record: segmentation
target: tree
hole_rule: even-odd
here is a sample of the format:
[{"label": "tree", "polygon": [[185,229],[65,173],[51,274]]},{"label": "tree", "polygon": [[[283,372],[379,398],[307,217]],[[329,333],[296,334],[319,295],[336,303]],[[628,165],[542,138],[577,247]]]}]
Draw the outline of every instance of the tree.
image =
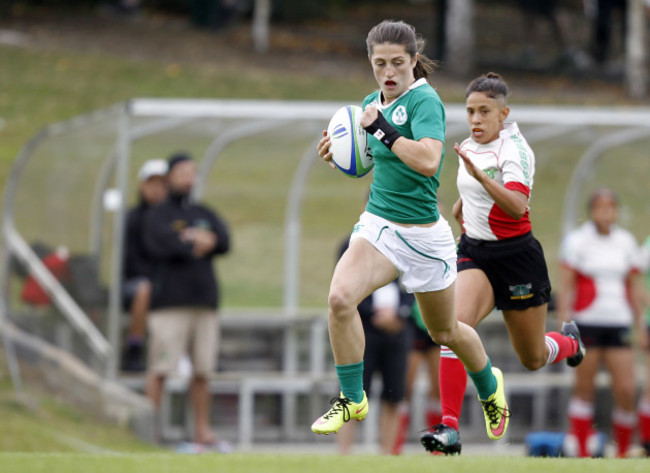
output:
[{"label": "tree", "polygon": [[472,72],[474,68],[474,47],[475,41],[473,23],[474,0],[455,0],[449,2],[447,7],[446,26],[447,35],[446,40],[446,53],[445,53],[447,68],[450,73],[459,76],[466,76]]},{"label": "tree", "polygon": [[628,25],[626,41],[626,57],[625,84],[629,94],[633,98],[642,98],[646,96],[647,92],[647,84],[648,78],[645,65],[646,51],[645,31],[646,27],[646,20],[644,0],[628,0],[627,13],[627,21]]},{"label": "tree", "polygon": [[255,0],[254,6],[252,26],[252,35],[255,52],[262,54],[268,52],[269,42],[269,36],[271,12],[271,0]]}]

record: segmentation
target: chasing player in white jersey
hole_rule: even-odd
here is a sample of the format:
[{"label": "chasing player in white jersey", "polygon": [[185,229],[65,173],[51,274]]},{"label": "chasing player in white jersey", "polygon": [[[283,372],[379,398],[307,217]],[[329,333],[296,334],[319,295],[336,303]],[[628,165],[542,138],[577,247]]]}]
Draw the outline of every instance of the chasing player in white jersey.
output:
[{"label": "chasing player in white jersey", "polygon": [[637,335],[642,346],[647,345],[647,335],[642,310],[641,258],[636,240],[630,232],[616,225],[618,202],[614,193],[608,189],[599,189],[592,194],[588,204],[589,220],[566,236],[561,247],[561,283],[558,298],[558,316],[560,320],[575,318],[588,351],[583,362],[576,370],[573,394],[568,409],[570,431],[578,440],[578,457],[590,456],[587,439],[593,431],[595,387],[594,379],[602,363],[610,373],[614,404],[612,415],[612,429],[619,458],[627,455],[637,422],[636,404],[637,384],[635,373],[635,356],[632,346],[631,329],[637,328]]},{"label": "chasing player in white jersey", "polygon": [[[457,182],[460,198],[454,205],[453,213],[462,230],[458,247],[456,301],[459,320],[475,328],[495,307],[501,310],[514,348],[522,364],[529,370],[537,370],[546,365],[566,359],[570,366],[576,366],[582,359],[584,352],[576,324],[568,323],[563,326],[562,333],[554,332],[545,333],[547,308],[551,288],[542,248],[532,234],[528,206],[534,176],[534,155],[516,124],[506,122],[509,112],[506,101],[509,90],[506,83],[498,74],[488,73],[473,80],[466,89],[466,112],[471,135],[460,145],[454,145],[460,159]],[[466,374],[462,362],[444,345],[441,349],[440,386],[443,420],[421,436],[421,441],[426,450],[454,454],[460,452],[459,420],[466,388]]]},{"label": "chasing player in white jersey", "polygon": [[[455,245],[450,226],[438,211],[436,195],[439,182],[438,178],[444,154],[445,126],[445,111],[439,96],[427,81],[431,69],[429,60],[420,54],[423,44],[412,26],[400,21],[384,21],[371,29],[367,38],[368,55],[379,90],[367,96],[363,102],[364,113],[360,124],[366,129],[375,164],[368,205],[353,230],[349,246],[335,267],[329,294],[329,334],[342,394],[332,399],[332,408],[312,424],[315,433],[335,433],[349,420],[362,420],[368,413],[368,400],[363,388],[363,359],[365,339],[357,307],[365,297],[399,276],[404,289],[415,294],[428,332],[436,342],[450,346],[466,366],[476,386],[484,410],[488,435],[495,439],[505,435],[509,413],[506,402],[501,371],[492,367],[480,339],[474,329],[457,320],[454,305],[454,284],[456,277]],[[318,153],[326,162],[331,160],[330,139],[326,132],[318,145]]]}]

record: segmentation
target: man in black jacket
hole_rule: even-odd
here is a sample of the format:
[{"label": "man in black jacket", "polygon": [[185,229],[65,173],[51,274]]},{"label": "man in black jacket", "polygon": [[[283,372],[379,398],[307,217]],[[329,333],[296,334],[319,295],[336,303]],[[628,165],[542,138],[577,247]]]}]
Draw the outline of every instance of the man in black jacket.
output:
[{"label": "man in black jacket", "polygon": [[192,363],[190,394],[195,420],[194,443],[206,445],[216,445],[216,438],[210,427],[210,399],[207,379],[216,367],[219,328],[217,318],[217,310],[219,303],[219,292],[212,258],[229,250],[229,233],[225,222],[212,210],[192,202],[190,196],[196,173],[195,164],[187,154],[175,154],[168,161],[168,175],[169,197],[164,203],[150,210],[145,219],[144,238],[146,249],[157,261],[153,282],[152,311],[148,319],[149,335],[149,374],[147,386],[147,393],[157,409],[160,405],[165,376],[175,372],[182,357],[188,355]]},{"label": "man in black jacket", "polygon": [[138,194],[139,202],[127,213],[125,227],[123,277],[122,291],[124,308],[129,311],[131,318],[122,359],[122,369],[126,371],[143,371],[145,367],[144,360],[144,341],[146,334],[146,319],[149,311],[151,295],[151,281],[154,269],[154,262],[145,249],[143,238],[143,229],[145,215],[151,207],[159,204],[167,199],[167,190],[166,175],[168,166],[165,160],[158,159],[146,161],[138,172]]}]

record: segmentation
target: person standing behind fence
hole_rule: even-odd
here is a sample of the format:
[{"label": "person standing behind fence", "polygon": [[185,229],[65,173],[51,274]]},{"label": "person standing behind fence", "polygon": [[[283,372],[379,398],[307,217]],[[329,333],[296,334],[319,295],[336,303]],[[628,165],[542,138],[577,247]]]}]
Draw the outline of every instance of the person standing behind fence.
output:
[{"label": "person standing behind fence", "polygon": [[138,172],[138,204],[127,212],[125,223],[124,258],[123,268],[124,274],[122,288],[123,304],[129,312],[131,318],[122,358],[122,370],[127,371],[141,371],[145,369],[144,356],[144,344],[146,333],[147,316],[149,312],[151,296],[151,284],[154,268],[154,261],[145,249],[143,237],[144,217],[151,207],[163,202],[167,197],[167,185],[166,181],[167,165],[166,160],[150,160],[145,162]]},{"label": "person standing behind fence", "polygon": [[216,368],[219,329],[217,315],[219,303],[219,289],[213,263],[213,257],[226,253],[230,247],[230,239],[227,225],[214,211],[193,202],[190,197],[196,174],[196,166],[189,155],[179,153],[171,156],[168,162],[168,182],[170,194],[166,201],[149,212],[145,221],[144,237],[146,248],[157,261],[152,297],[152,311],[148,319],[149,339],[149,371],[147,394],[158,409],[160,405],[165,377],[175,372],[182,357],[188,354],[193,369],[189,392],[194,414],[194,443],[218,448],[217,439],[210,426],[210,400],[208,377]]},{"label": "person standing behind fence", "polygon": [[637,420],[636,405],[637,380],[635,369],[635,358],[632,346],[632,328],[643,326],[638,336],[642,345],[646,345],[647,339],[639,303],[639,249],[632,234],[616,225],[618,210],[618,199],[610,189],[599,189],[592,194],[588,204],[589,220],[580,227],[567,234],[562,243],[560,257],[561,261],[560,284],[557,303],[558,321],[566,321],[573,317],[578,324],[587,352],[583,362],[575,370],[573,394],[568,407],[571,434],[577,437],[580,457],[590,456],[587,440],[593,431],[594,416],[595,378],[603,362],[610,374],[614,403],[612,418],[613,435],[617,445],[617,456],[624,457],[628,452]]}]

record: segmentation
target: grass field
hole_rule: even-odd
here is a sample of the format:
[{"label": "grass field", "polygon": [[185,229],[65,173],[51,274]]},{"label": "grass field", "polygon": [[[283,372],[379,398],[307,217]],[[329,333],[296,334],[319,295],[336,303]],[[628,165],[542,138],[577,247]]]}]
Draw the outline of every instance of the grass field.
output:
[{"label": "grass field", "polygon": [[287,453],[269,453],[269,447],[262,453],[236,453],[228,455],[180,455],[166,452],[138,441],[123,427],[109,426],[86,414],[81,413],[60,400],[31,393],[28,402],[16,402],[6,381],[0,383],[0,415],[2,431],[0,435],[0,473],[102,473],[106,472],[143,473],[216,473],[334,473],[343,472],[402,473],[434,471],[448,473],[477,473],[498,471],[536,473],[573,473],[587,471],[591,473],[623,472],[628,473],[647,472],[648,459],[547,459],[518,456],[522,448],[513,448],[512,455],[506,450],[504,455],[483,454],[480,449],[458,457],[433,457],[421,452],[395,457],[361,454],[344,457],[329,453],[292,453],[308,451],[316,452],[320,449],[299,447],[292,451],[291,444],[278,445],[278,451]]},{"label": "grass field", "polygon": [[282,72],[258,71],[243,75],[238,68],[230,66],[217,67],[206,65],[182,65],[157,61],[138,61],[108,55],[72,53],[64,51],[38,51],[0,46],[0,108],[5,127],[1,132],[3,145],[0,151],[0,179],[4,182],[11,162],[25,142],[45,125],[65,119],[135,97],[253,98],[260,97],[272,99],[314,99],[314,89],[322,99],[352,99],[359,96],[371,86],[371,77],[346,77],[345,88],[340,81],[324,81],[305,73],[292,74],[290,82]]},{"label": "grass field", "polygon": [[[141,453],[160,452],[158,448],[138,440],[126,427],[110,424],[72,406],[62,398],[38,392],[35,388],[27,390],[18,401],[6,375],[4,355],[3,350],[0,356],[0,452],[46,453],[68,453],[135,452]],[[0,471],[4,471],[4,463],[0,453]]]},{"label": "grass field", "polygon": [[0,453],[0,463],[3,473],[85,473],[89,471],[94,473],[115,472],[160,473],[210,472],[239,473],[322,473],[343,472],[404,473],[433,471],[443,473],[477,473],[501,471],[506,472],[549,473],[573,473],[587,471],[591,473],[608,473],[612,472],[639,473],[648,471],[648,460],[571,459],[504,457],[488,456],[433,457],[425,455],[390,457],[360,455],[345,457],[325,455],[290,455],[250,454],[186,456],[159,454],[82,455],[76,454],[24,454]]}]

